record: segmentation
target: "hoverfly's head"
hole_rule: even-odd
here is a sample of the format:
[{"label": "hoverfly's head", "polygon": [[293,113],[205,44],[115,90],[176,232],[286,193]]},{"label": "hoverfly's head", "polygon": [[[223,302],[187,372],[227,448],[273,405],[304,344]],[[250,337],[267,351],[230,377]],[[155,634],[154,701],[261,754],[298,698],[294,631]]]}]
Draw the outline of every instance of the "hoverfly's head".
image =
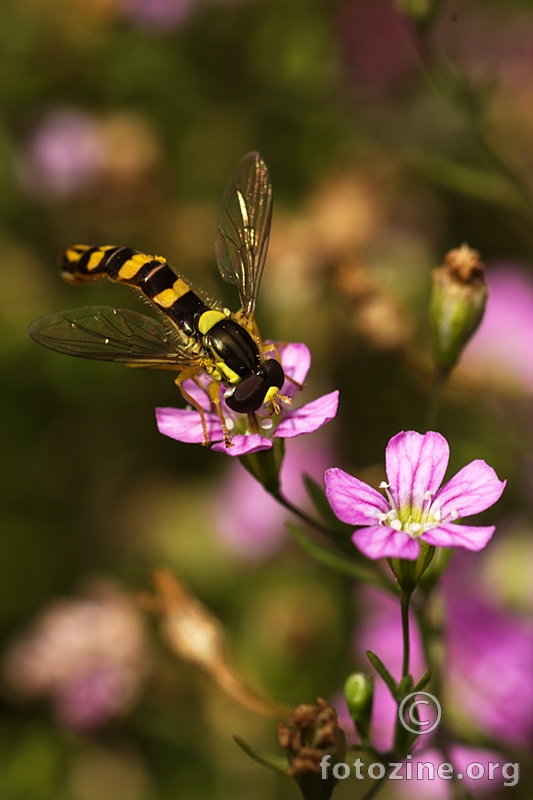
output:
[{"label": "hoverfly's head", "polygon": [[256,372],[243,379],[236,387],[233,393],[225,399],[229,408],[238,413],[251,413],[256,411],[265,403],[275,403],[275,399],[280,395],[280,391],[284,383],[285,379],[283,368],[277,360],[268,358],[264,361]]}]

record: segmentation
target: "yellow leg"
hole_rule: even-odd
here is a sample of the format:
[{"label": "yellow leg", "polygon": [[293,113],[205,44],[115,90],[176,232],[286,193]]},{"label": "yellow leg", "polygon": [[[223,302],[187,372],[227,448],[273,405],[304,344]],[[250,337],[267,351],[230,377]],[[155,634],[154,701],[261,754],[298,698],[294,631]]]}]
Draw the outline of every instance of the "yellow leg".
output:
[{"label": "yellow leg", "polygon": [[[280,364],[282,363],[281,356],[278,348],[275,342],[267,345],[263,345],[261,349],[262,354],[274,350],[276,357]],[[300,383],[296,381],[292,378],[289,375],[285,374],[286,379],[294,385],[300,390],[304,389],[305,384]]]},{"label": "yellow leg", "polygon": [[201,419],[204,439],[202,443],[203,447],[209,445],[209,439],[205,417],[204,411],[197,401],[184,389],[182,383],[187,380],[195,377],[198,373],[202,371],[202,367],[190,367],[183,370],[175,380],[175,382],[185,400],[199,412]]},{"label": "yellow leg", "polygon": [[217,381],[212,380],[209,386],[209,395],[211,400],[215,407],[223,432],[225,445],[229,447],[233,446],[229,434],[224,416],[221,410],[219,393],[220,383]]}]

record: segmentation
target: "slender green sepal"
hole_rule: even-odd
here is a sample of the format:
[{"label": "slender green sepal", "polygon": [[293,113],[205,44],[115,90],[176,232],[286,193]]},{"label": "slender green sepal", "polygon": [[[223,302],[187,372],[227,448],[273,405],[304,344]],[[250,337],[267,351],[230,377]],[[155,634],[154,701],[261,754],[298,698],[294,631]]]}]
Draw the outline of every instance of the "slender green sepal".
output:
[{"label": "slender green sepal", "polygon": [[370,650],[366,650],[366,654],[372,665],[387,685],[393,696],[396,700],[397,687],[397,683],[378,656]]},{"label": "slender green sepal", "polygon": [[238,735],[234,735],[233,739],[246,754],[256,762],[277,772],[287,775],[289,774],[287,761],[286,757],[263,752],[253,747]]},{"label": "slender green sepal", "polygon": [[280,438],[273,439],[273,446],[269,449],[243,455],[239,457],[240,462],[263,486],[267,491],[275,496],[279,495],[280,491],[280,473],[285,451],[284,440]]}]

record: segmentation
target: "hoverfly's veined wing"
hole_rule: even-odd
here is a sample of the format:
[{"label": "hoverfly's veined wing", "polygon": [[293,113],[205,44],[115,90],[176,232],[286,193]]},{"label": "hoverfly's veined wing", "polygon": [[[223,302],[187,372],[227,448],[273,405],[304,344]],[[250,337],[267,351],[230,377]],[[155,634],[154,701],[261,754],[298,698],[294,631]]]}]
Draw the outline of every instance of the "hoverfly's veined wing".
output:
[{"label": "hoverfly's veined wing", "polygon": [[100,306],[75,309],[38,319],[29,326],[29,335],[40,344],[59,353],[103,361],[113,361],[140,366],[163,368],[167,365],[186,366],[197,362],[197,355],[186,353],[178,333],[161,321],[150,318],[133,311]]},{"label": "hoverfly's veined wing", "polygon": [[267,253],[270,231],[272,211],[272,185],[267,165],[258,152],[250,152],[240,161],[230,179],[224,192],[220,211],[216,243],[216,253],[219,269],[224,279],[238,286],[242,310],[247,319],[253,319],[259,289]]}]

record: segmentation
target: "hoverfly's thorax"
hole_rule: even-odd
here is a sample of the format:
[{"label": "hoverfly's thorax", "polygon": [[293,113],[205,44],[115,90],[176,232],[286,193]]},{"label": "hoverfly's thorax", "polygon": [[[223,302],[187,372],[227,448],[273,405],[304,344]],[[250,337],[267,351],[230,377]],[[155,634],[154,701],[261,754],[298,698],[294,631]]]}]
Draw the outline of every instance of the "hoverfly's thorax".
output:
[{"label": "hoverfly's thorax", "polygon": [[224,384],[234,384],[257,371],[260,364],[260,355],[256,344],[246,329],[233,320],[227,318],[218,322],[204,335],[203,340],[204,347],[211,353],[225,376]]}]

